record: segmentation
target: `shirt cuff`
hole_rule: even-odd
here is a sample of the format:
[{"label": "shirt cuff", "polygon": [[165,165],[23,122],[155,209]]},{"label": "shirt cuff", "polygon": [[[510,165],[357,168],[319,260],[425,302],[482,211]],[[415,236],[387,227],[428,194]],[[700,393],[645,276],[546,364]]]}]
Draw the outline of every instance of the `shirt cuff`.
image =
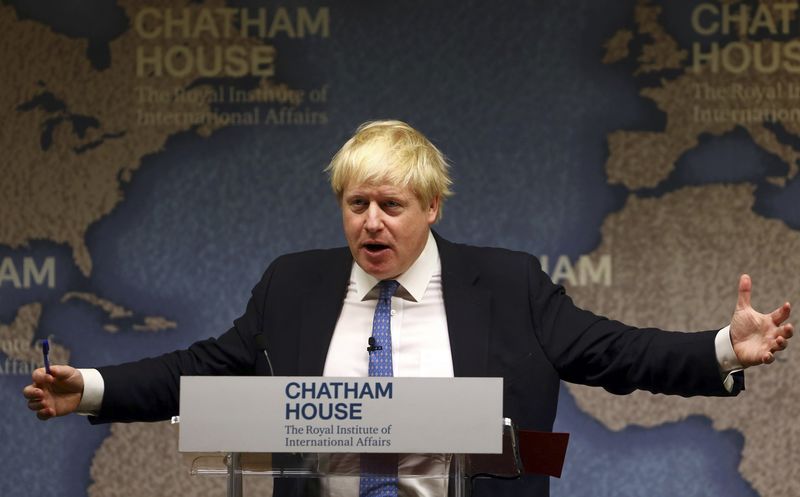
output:
[{"label": "shirt cuff", "polygon": [[102,376],[97,369],[78,369],[83,378],[84,384],[83,394],[75,413],[82,415],[97,415],[101,409],[104,390],[104,381]]},{"label": "shirt cuff", "polygon": [[734,380],[732,373],[739,371],[744,369],[737,357],[733,348],[730,338],[730,325],[720,330],[715,337],[715,347],[716,355],[724,388],[731,393],[734,385]]}]

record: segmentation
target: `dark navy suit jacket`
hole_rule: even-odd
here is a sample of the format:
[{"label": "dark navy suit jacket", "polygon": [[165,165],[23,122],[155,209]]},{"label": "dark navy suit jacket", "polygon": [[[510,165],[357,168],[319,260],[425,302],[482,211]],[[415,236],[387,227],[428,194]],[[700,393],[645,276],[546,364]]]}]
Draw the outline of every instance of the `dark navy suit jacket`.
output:
[{"label": "dark navy suit jacket", "polygon": [[[504,414],[524,429],[551,431],[556,413],[560,380],[603,387],[619,395],[638,389],[677,395],[735,395],[742,388],[739,381],[730,394],[722,386],[714,346],[715,331],[682,333],[633,328],[577,308],[561,287],[553,284],[532,255],[495,248],[483,248],[451,243],[436,235],[442,267],[443,293],[455,375],[463,377],[504,377]],[[106,386],[101,411],[91,422],[164,420],[178,413],[180,375],[267,375],[266,361],[253,336],[264,333],[276,375],[322,375],[328,347],[343,304],[353,261],[347,248],[307,251],[282,256],[272,263],[254,289],[245,313],[221,337],[196,343],[188,349],[128,364],[100,368]],[[520,482],[497,482],[478,486],[475,493],[491,495],[548,495],[548,478],[532,477]]]}]

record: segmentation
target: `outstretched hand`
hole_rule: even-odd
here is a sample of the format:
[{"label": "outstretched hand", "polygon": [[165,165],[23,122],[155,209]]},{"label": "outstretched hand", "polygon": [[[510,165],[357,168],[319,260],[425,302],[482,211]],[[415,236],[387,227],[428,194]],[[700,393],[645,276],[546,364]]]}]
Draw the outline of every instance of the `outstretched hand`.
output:
[{"label": "outstretched hand", "polygon": [[786,348],[789,340],[793,334],[793,324],[785,322],[790,317],[791,305],[787,302],[769,314],[762,314],[753,309],[751,305],[751,295],[752,283],[749,275],[743,274],[739,281],[737,306],[731,321],[730,332],[731,341],[735,353],[741,364],[745,367],[761,364],[768,364],[774,361],[776,353]]},{"label": "outstretched hand", "polygon": [[37,369],[32,373],[33,384],[26,386],[23,390],[23,394],[28,402],[28,408],[36,412],[37,417],[42,420],[46,420],[58,416],[69,414],[76,410],[81,400],[84,386],[83,377],[79,371],[69,366],[51,366],[51,374],[47,374],[44,368]]}]

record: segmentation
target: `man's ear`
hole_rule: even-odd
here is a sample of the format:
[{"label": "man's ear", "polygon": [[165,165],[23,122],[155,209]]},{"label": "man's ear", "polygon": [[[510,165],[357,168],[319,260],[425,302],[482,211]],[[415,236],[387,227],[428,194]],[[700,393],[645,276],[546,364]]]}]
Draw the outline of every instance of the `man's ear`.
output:
[{"label": "man's ear", "polygon": [[428,207],[428,221],[429,225],[434,224],[438,218],[438,215],[440,207],[440,198],[437,194],[430,202],[430,204]]}]

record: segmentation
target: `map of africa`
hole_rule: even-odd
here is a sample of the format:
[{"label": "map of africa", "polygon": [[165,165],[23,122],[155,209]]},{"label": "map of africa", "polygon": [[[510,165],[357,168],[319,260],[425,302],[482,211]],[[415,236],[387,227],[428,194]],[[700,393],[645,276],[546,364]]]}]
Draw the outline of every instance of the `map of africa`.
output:
[{"label": "map of africa", "polygon": [[[771,311],[788,296],[800,294],[800,285],[794,276],[800,271],[800,233],[779,220],[767,219],[753,213],[753,184],[688,187],[657,197],[643,199],[631,194],[622,210],[605,218],[598,253],[615,253],[615,284],[611,292],[593,292],[578,287],[571,292],[579,304],[631,324],[643,326],[656,321],[668,329],[702,329],[709,322],[726,323],[733,309],[719,304],[735,302],[735,280],[725,281],[725,275],[749,273],[755,280],[756,307]],[[680,62],[688,58],[656,22],[661,9],[640,1],[635,16],[639,34],[651,36],[652,42],[638,59],[640,72],[664,68],[683,69],[683,74],[642,90],[641,95],[654,101],[667,114],[664,131],[617,131],[609,135],[610,155],[606,164],[610,182],[620,182],[632,191],[655,186],[669,176],[679,157],[698,145],[701,134],[721,135],[738,126],[744,128],[754,143],[783,160],[786,174],[768,179],[782,185],[798,173],[798,151],[767,128],[768,123],[743,121],[732,118],[713,123],[697,122],[690,117],[697,106],[736,110],[753,104],[735,96],[708,101],[703,88],[722,88],[745,84],[763,88],[794,84],[792,74],[767,75],[756,72],[741,75],[696,73]],[[777,420],[790,419],[799,389],[791,379],[799,366],[791,350],[781,358],[784,368],[757,368],[747,373],[747,395],[733,403],[703,398],[679,400],[641,392],[618,398],[598,390],[570,384],[579,406],[611,428],[620,429],[630,424],[653,426],[698,414],[709,417],[717,430],[736,429],[745,435],[740,472],[761,495],[797,495],[800,491],[800,480],[785,477],[785,472],[772,462],[792,457],[793,447],[800,442],[800,431],[788,423],[776,441],[772,431]],[[630,31],[618,31],[608,43],[607,62],[623,58]],[[779,108],[795,108],[799,101],[785,95],[771,103]],[[797,137],[800,130],[796,121],[778,122],[788,135]]]}]

